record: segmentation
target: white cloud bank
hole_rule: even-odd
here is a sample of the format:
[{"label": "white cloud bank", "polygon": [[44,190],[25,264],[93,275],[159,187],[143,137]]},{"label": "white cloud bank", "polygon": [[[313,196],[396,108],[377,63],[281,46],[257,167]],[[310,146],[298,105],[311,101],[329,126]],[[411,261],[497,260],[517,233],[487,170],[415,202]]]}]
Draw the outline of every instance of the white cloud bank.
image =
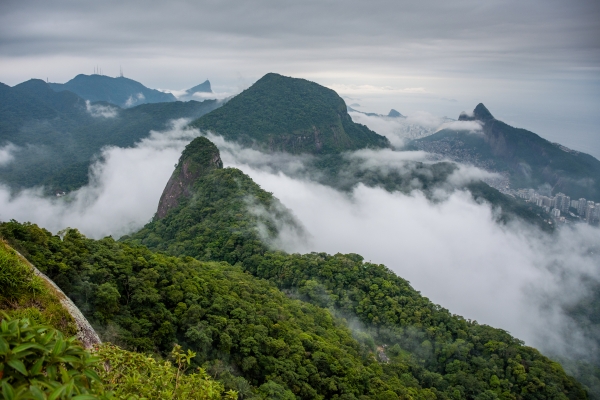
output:
[{"label": "white cloud bank", "polygon": [[436,131],[436,132],[444,129],[448,129],[458,131],[466,131],[470,133],[482,133],[482,125],[480,121],[449,121],[441,125]]},{"label": "white cloud bank", "polygon": [[118,114],[118,108],[106,105],[96,104],[91,104],[89,100],[86,100],[86,109],[89,114],[94,117],[100,118],[115,118]]},{"label": "white cloud bank", "polygon": [[137,230],[150,220],[156,211],[159,198],[185,145],[197,135],[196,131],[183,130],[182,128],[188,121],[180,120],[173,123],[172,129],[162,132],[151,132],[150,136],[142,140],[133,148],[110,147],[103,149],[100,159],[92,165],[90,173],[90,184],[61,198],[44,198],[42,189],[29,189],[13,195],[7,187],[0,186],[0,220],[16,219],[21,222],[29,221],[40,225],[55,233],[67,227],[76,228],[89,237],[100,238],[108,235],[119,236]]},{"label": "white cloud bank", "polygon": [[11,143],[8,143],[2,147],[0,147],[0,166],[4,166],[9,164],[13,159],[14,161],[15,154],[14,156],[15,153],[18,149],[18,147]]},{"label": "white cloud bank", "polygon": [[[554,236],[542,233],[536,228],[517,222],[504,226],[495,222],[495,211],[489,205],[476,203],[468,193],[461,191],[447,192],[442,201],[430,202],[419,190],[407,195],[359,185],[350,196],[303,178],[302,168],[296,167],[297,176],[274,171],[268,161],[270,155],[248,156],[248,151],[212,138],[218,143],[225,164],[239,168],[249,175],[264,189],[271,192],[290,208],[309,232],[310,241],[280,238],[280,243],[285,250],[295,252],[324,251],[330,253],[358,253],[373,262],[384,264],[432,300],[455,313],[508,331],[528,344],[548,351],[583,356],[595,351],[563,314],[563,307],[573,304],[587,294],[582,281],[600,280],[600,255],[592,249],[600,243],[600,230],[586,225],[561,228]],[[398,152],[364,150],[354,153],[351,157],[368,159],[364,168],[380,168],[382,161],[401,170],[411,158],[404,152]],[[473,167],[461,166],[449,179],[449,185],[459,185],[473,179],[489,178],[491,174]],[[292,163],[301,164],[301,158],[293,158]],[[282,160],[272,160],[276,164]]]},{"label": "white cloud bank", "polygon": [[387,137],[392,145],[398,148],[402,147],[407,141],[428,136],[436,132],[447,120],[447,118],[438,117],[426,112],[417,112],[403,118],[396,118],[372,116],[357,112],[348,112],[354,122],[360,123],[379,134]]},{"label": "white cloud bank", "polygon": [[[307,180],[305,161],[310,158],[280,154],[267,155],[226,142],[221,138],[211,137],[220,149],[225,165],[239,167],[266,190],[274,193],[296,216],[311,235],[309,241],[283,236],[278,242],[285,250],[302,252],[315,251],[359,253],[372,262],[385,264],[433,301],[464,317],[507,330],[528,344],[548,350],[593,352],[577,331],[567,332],[568,323],[561,311],[563,306],[575,302],[586,293],[581,279],[599,280],[600,254],[592,249],[600,243],[600,230],[583,225],[562,229],[554,236],[543,234],[531,227],[516,223],[505,227],[494,222],[494,211],[488,205],[475,203],[467,193],[461,191],[449,193],[441,201],[429,202],[419,190],[406,195],[360,185],[349,195]],[[0,220],[33,221],[55,232],[68,226],[77,228],[90,237],[117,236],[137,230],[153,216],[163,189],[183,148],[199,132],[182,129],[186,121],[179,121],[167,132],[154,132],[131,149],[109,148],[103,150],[102,159],[93,165],[91,184],[71,194],[66,198],[50,199],[42,197],[40,190],[31,190],[12,196],[6,188],[0,188]],[[373,152],[369,150],[349,155],[359,160],[380,160],[372,165],[365,164],[365,168],[379,168],[382,164],[393,163],[399,168],[424,155],[420,153]],[[473,168],[460,168],[451,180],[473,179],[483,173]]]},{"label": "white cloud bank", "polygon": [[157,89],[160,91],[166,93],[170,93],[174,95],[178,99],[176,100],[185,101],[192,100],[201,101],[209,99],[223,100],[233,96],[238,93],[236,92],[196,92],[189,94],[186,89],[179,90],[165,89]]}]

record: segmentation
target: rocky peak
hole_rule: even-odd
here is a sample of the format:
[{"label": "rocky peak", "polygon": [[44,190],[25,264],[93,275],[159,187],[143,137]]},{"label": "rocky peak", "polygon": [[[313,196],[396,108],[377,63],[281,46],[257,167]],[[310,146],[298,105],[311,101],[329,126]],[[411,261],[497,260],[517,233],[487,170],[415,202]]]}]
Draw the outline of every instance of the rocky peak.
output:
[{"label": "rocky peak", "polygon": [[400,118],[404,116],[401,113],[394,109],[391,109],[387,116],[389,117]]},{"label": "rocky peak", "polygon": [[491,113],[483,104],[484,103],[479,103],[473,111],[472,113],[462,112],[459,117],[459,121],[471,121],[476,120],[486,122],[495,119]]},{"label": "rocky peak", "polygon": [[193,192],[192,189],[194,184],[197,179],[215,169],[223,168],[223,165],[218,148],[211,141],[204,137],[198,137],[188,144],[182,153],[178,163],[165,188],[161,197],[157,211],[156,218],[161,219],[172,209],[178,206],[182,198],[190,198]]}]

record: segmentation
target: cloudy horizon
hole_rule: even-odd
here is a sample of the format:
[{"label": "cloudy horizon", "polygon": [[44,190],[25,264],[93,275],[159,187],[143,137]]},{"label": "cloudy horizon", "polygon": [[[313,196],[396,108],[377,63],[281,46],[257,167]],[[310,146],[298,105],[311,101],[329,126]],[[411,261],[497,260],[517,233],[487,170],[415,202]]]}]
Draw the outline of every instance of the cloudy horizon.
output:
[{"label": "cloudy horizon", "polygon": [[187,89],[209,78],[218,93],[239,93],[269,71],[308,79],[329,87],[361,106],[360,111],[387,113],[391,107],[406,115],[424,111],[440,117],[456,118],[461,111],[471,110],[482,101],[496,117],[512,125],[531,130],[548,139],[600,157],[598,134],[600,99],[600,4],[593,0],[572,2],[561,0],[523,2],[492,0],[488,1],[464,0],[447,3],[430,0],[417,3],[380,0],[373,2],[340,1],[278,2],[271,0],[255,0],[243,3],[178,1],[166,3],[154,2],[149,5],[136,0],[96,2],[24,0],[6,0],[0,6],[0,82],[13,85],[34,77],[62,83],[81,73],[91,74],[98,65],[107,76],[118,76],[121,66],[126,76],[139,81],[149,87],[173,90]]}]

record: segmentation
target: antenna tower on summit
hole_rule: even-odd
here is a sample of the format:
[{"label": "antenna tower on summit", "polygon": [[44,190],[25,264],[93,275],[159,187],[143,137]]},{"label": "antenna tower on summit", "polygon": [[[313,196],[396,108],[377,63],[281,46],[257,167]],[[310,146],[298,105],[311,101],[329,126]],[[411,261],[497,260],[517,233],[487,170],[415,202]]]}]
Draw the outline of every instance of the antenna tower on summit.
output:
[{"label": "antenna tower on summit", "polygon": [[123,70],[121,66],[120,67],[120,76],[122,79],[123,75]]}]

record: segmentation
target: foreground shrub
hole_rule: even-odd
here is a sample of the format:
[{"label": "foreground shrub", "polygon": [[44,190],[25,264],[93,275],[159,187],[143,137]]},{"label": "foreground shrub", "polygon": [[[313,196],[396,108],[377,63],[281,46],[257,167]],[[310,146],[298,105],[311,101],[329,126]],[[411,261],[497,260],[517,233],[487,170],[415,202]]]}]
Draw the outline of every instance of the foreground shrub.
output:
[{"label": "foreground shrub", "polygon": [[202,368],[198,368],[196,372],[191,374],[185,374],[186,370],[195,354],[189,350],[184,354],[179,345],[175,345],[171,355],[174,360],[174,364],[168,361],[158,361],[144,354],[126,351],[112,345],[105,344],[99,347],[96,354],[110,366],[106,368],[99,368],[99,373],[107,388],[112,390],[117,398],[137,399],[176,399],[205,400],[238,399],[238,394],[233,391],[225,392],[222,384],[211,379]]},{"label": "foreground shrub", "polygon": [[32,325],[28,319],[9,319],[8,315],[3,313],[0,325],[0,371],[1,393],[4,399],[75,399],[79,400],[105,398],[101,380],[93,368],[97,365],[98,358],[93,356],[79,345],[75,337],[65,339],[60,331],[41,325]]}]

